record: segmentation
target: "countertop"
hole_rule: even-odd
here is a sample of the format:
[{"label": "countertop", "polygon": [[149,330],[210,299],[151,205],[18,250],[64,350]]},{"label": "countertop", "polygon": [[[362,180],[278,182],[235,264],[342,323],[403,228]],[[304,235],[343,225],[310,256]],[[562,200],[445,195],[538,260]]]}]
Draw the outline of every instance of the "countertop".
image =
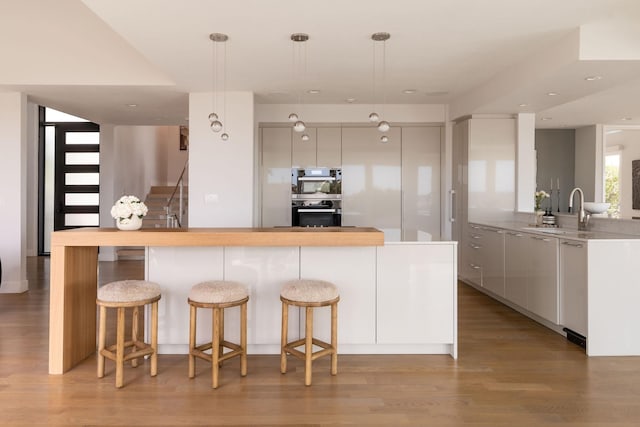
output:
[{"label": "countertop", "polygon": [[568,228],[537,227],[528,223],[509,221],[486,221],[482,222],[470,222],[470,224],[475,224],[479,226],[483,226],[504,229],[510,231],[522,233],[529,233],[551,237],[566,239],[585,241],[594,240],[635,240],[640,239],[640,236],[634,235],[619,234],[599,231],[580,231],[576,229]]},{"label": "countertop", "polygon": [[51,239],[51,246],[215,246],[384,246],[384,233],[377,229],[369,227],[288,227],[264,228],[210,228],[142,229],[134,231],[124,231],[113,228],[98,228],[87,227],[53,232]]}]

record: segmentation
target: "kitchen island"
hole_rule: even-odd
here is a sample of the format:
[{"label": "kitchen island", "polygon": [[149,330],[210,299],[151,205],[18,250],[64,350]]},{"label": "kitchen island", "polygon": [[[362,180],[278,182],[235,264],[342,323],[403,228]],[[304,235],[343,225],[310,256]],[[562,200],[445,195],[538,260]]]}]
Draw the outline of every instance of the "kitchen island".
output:
[{"label": "kitchen island", "polygon": [[[339,347],[341,353],[425,353],[457,355],[457,279],[456,242],[428,242],[384,243],[383,232],[372,228],[349,227],[339,228],[216,228],[119,230],[106,228],[87,228],[54,232],[52,236],[49,370],[50,374],[62,374],[96,351],[96,334],[97,252],[99,246],[144,246],[146,250],[145,277],[160,284],[163,294],[160,304],[159,353],[186,353],[188,337],[188,307],[186,297],[191,286],[202,280],[238,280],[249,286],[249,352],[255,354],[279,354],[280,312],[279,289],[283,280],[301,277],[311,277],[333,281],[340,288],[339,323]],[[210,322],[202,315],[202,329],[202,338],[207,335]],[[320,312],[316,323],[319,327],[325,323]],[[231,312],[227,322],[234,323],[235,313]],[[298,333],[295,320],[291,332]],[[318,333],[321,339],[324,332],[320,327]],[[230,324],[229,337],[233,339],[232,328]]]}]

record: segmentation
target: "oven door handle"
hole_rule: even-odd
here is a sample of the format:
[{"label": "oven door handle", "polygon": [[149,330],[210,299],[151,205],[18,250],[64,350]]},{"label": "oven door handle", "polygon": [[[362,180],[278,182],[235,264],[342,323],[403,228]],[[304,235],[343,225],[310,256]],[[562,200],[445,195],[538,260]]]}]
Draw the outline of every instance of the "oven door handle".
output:
[{"label": "oven door handle", "polygon": [[336,209],[315,209],[303,208],[299,208],[297,211],[300,213],[335,213],[336,211]]},{"label": "oven door handle", "polygon": [[336,179],[335,177],[331,177],[323,176],[314,177],[310,176],[308,177],[304,176],[306,177],[298,177],[298,181],[335,181]]}]

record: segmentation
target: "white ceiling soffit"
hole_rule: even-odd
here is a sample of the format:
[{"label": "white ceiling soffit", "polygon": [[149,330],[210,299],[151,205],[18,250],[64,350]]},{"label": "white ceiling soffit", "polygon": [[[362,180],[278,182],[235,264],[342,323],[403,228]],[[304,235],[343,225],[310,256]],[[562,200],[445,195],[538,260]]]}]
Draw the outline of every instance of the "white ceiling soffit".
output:
[{"label": "white ceiling soffit", "polygon": [[[385,31],[392,33],[387,45],[386,102],[392,104],[431,103],[452,103],[452,111],[517,113],[519,103],[531,103],[530,110],[538,114],[561,103],[588,99],[593,88],[603,90],[623,83],[626,71],[618,69],[620,56],[633,57],[637,46],[633,29],[637,26],[640,1],[632,0],[395,0],[304,0],[183,0],[2,0],[0,7],[0,51],[3,55],[3,65],[0,69],[0,90],[24,90],[32,100],[46,101],[53,107],[102,123],[127,124],[183,124],[188,113],[188,93],[211,91],[211,42],[207,36],[213,32],[227,33],[227,90],[252,91],[258,104],[296,103],[300,82],[291,78],[292,51],[290,33],[308,32],[307,69],[303,89],[321,89],[318,95],[304,95],[304,103],[344,104],[347,98],[356,98],[356,103],[372,103],[372,32]],[[583,45],[591,46],[579,54],[603,59],[589,63],[574,60],[537,64],[537,74],[526,69],[536,54],[544,61],[551,60],[544,50],[552,50],[576,32],[576,28],[592,28],[580,36]],[[611,76],[583,90],[582,73],[596,71],[598,63],[605,64]],[[615,57],[603,58],[603,52],[611,51],[611,43],[605,36],[617,27],[621,43]],[[534,97],[553,84],[564,97],[552,101]],[[416,94],[404,94],[403,89],[417,89]],[[612,25],[624,18],[630,25]],[[125,104],[138,104],[137,108],[125,108]]]}]

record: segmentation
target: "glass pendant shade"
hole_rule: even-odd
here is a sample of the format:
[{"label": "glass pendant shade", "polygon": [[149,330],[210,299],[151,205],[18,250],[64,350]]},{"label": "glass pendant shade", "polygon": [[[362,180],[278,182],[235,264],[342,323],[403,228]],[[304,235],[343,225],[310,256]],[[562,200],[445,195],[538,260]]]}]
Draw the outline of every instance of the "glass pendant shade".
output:
[{"label": "glass pendant shade", "polygon": [[214,122],[214,121],[218,120],[218,115],[214,112],[213,112],[209,114],[208,118],[210,122]]},{"label": "glass pendant shade", "polygon": [[222,123],[218,120],[213,120],[215,121],[211,122],[210,127],[213,132],[217,132],[221,131],[223,127]]},{"label": "glass pendant shade", "polygon": [[302,141],[308,141],[310,139],[308,134],[303,134],[301,137]]},{"label": "glass pendant shade", "polygon": [[295,113],[291,113],[288,117],[289,121],[294,122],[298,121],[299,118],[297,114]]},{"label": "glass pendant shade", "polygon": [[382,132],[385,132],[389,130],[390,128],[390,124],[386,121],[382,120],[378,125],[378,130]]},{"label": "glass pendant shade", "polygon": [[295,122],[293,129],[297,132],[303,132],[306,128],[306,126],[304,122],[299,120]]},{"label": "glass pendant shade", "polygon": [[229,135],[225,132],[226,133],[222,133],[221,137],[222,141],[227,141],[229,139]]},{"label": "glass pendant shade", "polygon": [[386,143],[390,140],[389,139],[387,135],[382,135],[384,136],[381,136],[380,140],[382,143]]},{"label": "glass pendant shade", "polygon": [[379,121],[379,117],[378,113],[374,112],[372,112],[369,116],[369,121],[372,122],[377,122]]}]

